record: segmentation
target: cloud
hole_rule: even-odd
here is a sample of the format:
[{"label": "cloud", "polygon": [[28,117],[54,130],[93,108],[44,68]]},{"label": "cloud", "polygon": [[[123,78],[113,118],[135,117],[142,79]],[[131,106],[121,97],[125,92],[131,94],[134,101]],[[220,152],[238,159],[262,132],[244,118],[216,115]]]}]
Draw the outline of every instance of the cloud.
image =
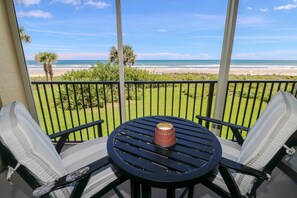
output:
[{"label": "cloud", "polygon": [[274,10],[289,10],[297,8],[297,0],[293,0],[293,5],[292,3],[285,5],[278,6],[274,7]]},{"label": "cloud", "polygon": [[93,7],[98,9],[102,9],[106,8],[111,7],[111,4],[105,3],[107,2],[99,1],[89,0],[85,0],[84,5],[92,6]]},{"label": "cloud", "polygon": [[235,39],[240,40],[253,41],[253,40],[258,42],[261,41],[265,40],[272,41],[282,41],[289,40],[287,41],[297,40],[297,36],[295,35],[282,35],[278,36],[272,35],[267,35],[265,36],[236,36]]},{"label": "cloud", "polygon": [[252,7],[246,7],[247,10],[252,10]]},{"label": "cloud", "polygon": [[266,8],[262,8],[258,10],[261,12],[268,12],[268,9]]},{"label": "cloud", "polygon": [[62,0],[61,2],[65,4],[79,5],[81,4],[81,1],[79,0]]},{"label": "cloud", "polygon": [[261,51],[263,52],[249,53],[250,52],[244,53],[236,53],[232,55],[232,58],[239,59],[259,60],[295,60],[297,55],[297,50],[285,50],[279,49],[281,50]]},{"label": "cloud", "polygon": [[168,32],[168,30],[164,29],[158,29],[157,32],[163,32],[161,33]]},{"label": "cloud", "polygon": [[[78,36],[95,37],[105,37],[109,36],[108,37],[112,36],[112,37],[116,36],[116,33],[112,32],[108,32],[92,33],[88,33],[72,32],[55,31],[39,29],[27,29],[28,31],[35,32],[45,33],[52,34],[60,35],[71,36]],[[124,33],[123,35],[125,35]]]},{"label": "cloud", "polygon": [[29,7],[31,5],[38,5],[40,2],[40,0],[18,0],[15,2],[24,4],[25,7]]},{"label": "cloud", "polygon": [[235,58],[242,59],[250,59],[257,58],[257,55],[254,53],[236,53],[238,54],[234,54],[233,53],[232,58],[234,58],[237,59]]},{"label": "cloud", "polygon": [[83,59],[90,60],[104,60],[108,59],[109,55],[109,52],[98,53],[94,52],[77,52],[75,53],[58,53],[58,56],[59,60],[79,60]]},{"label": "cloud", "polygon": [[237,25],[252,26],[256,26],[258,27],[259,25],[263,25],[268,23],[266,19],[260,16],[238,16],[237,23]]},{"label": "cloud", "polygon": [[33,10],[31,11],[26,12],[22,11],[21,11],[16,14],[20,17],[29,17],[44,18],[50,18],[52,17],[51,13],[42,11],[43,10]]},{"label": "cloud", "polygon": [[207,59],[209,58],[209,54],[205,53],[201,53],[196,55],[187,54],[179,53],[161,52],[157,52],[155,53],[137,53],[138,60],[139,59],[157,59],[155,58],[162,59],[171,59],[175,60],[182,59]]},{"label": "cloud", "polygon": [[69,4],[79,7],[83,5],[86,6],[88,6],[99,9],[103,9],[106,8],[111,7],[111,4],[109,4],[103,1],[89,0],[84,0],[83,4],[81,0],[64,0],[60,1],[56,0],[54,1],[59,2],[66,4]]}]

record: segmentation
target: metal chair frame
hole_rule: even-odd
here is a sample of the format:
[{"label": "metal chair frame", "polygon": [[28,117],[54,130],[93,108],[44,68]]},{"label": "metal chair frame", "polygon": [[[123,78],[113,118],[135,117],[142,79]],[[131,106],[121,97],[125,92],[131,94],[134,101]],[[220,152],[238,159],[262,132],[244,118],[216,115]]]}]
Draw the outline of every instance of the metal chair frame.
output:
[{"label": "metal chair frame", "polygon": [[[286,149],[283,146],[275,155],[271,160],[264,168],[262,171],[260,171],[242,164],[230,160],[223,157],[220,163],[219,170],[228,188],[229,192],[227,192],[221,188],[212,183],[212,181],[204,181],[203,184],[210,189],[222,197],[243,197],[240,192],[238,187],[232,175],[230,170],[234,170],[238,172],[256,177],[256,180],[252,188],[250,193],[244,196],[251,197],[256,197],[256,192],[259,187],[265,180],[269,180],[272,172],[276,166],[280,163],[284,156],[288,154]],[[211,118],[197,115],[196,117],[198,120],[199,124],[202,124],[202,121],[204,121],[226,126],[230,128],[238,144],[241,145],[243,144],[244,140],[241,134],[242,130],[248,132],[250,128],[245,127],[222,121]],[[297,145],[297,130],[287,141],[285,144],[290,148]]]},{"label": "metal chair frame", "polygon": [[[50,197],[49,193],[56,190],[70,186],[74,187],[70,197],[81,197],[88,182],[94,172],[102,168],[110,163],[110,160],[108,156],[103,158],[92,163],[87,166],[89,170],[79,175],[73,180],[69,181],[65,178],[75,172],[70,173],[60,178],[55,181],[53,187],[47,191],[45,190],[43,195],[39,196],[44,198]],[[58,153],[60,153],[68,138],[71,133],[84,129],[98,125],[98,132],[99,137],[102,136],[102,129],[101,125],[103,122],[103,120],[98,120],[93,122],[69,129],[50,135],[49,136],[50,139],[60,138],[57,142],[55,147]],[[38,183],[36,179],[25,166],[20,165],[20,167],[16,170],[21,177],[25,180],[34,191],[38,190],[42,190],[47,184],[42,186]],[[116,187],[117,186],[127,180],[127,179],[122,176],[121,175],[118,179],[108,185],[100,191],[91,197],[100,197],[114,188],[116,194],[121,198],[123,197],[119,191]],[[4,163],[7,166],[15,167],[18,163],[12,153],[0,142],[1,155]],[[84,167],[79,170],[86,168]]]}]

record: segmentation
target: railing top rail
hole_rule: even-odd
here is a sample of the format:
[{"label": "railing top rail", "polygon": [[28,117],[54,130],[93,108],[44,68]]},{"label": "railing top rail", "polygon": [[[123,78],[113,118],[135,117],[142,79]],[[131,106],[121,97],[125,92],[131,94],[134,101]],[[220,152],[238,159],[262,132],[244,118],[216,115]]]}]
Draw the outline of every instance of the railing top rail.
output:
[{"label": "railing top rail", "polygon": [[[118,81],[33,81],[30,83],[35,84],[99,84],[117,84],[120,82]],[[130,84],[149,84],[174,83],[217,83],[217,80],[180,80],[176,81],[125,81],[125,83]]]},{"label": "railing top rail", "polygon": [[297,83],[297,80],[230,80],[227,82],[232,83]]},{"label": "railing top rail", "polygon": [[[175,81],[125,81],[125,83],[130,84],[160,84],[188,83],[217,83],[217,80],[179,80]],[[35,84],[117,84],[120,82],[116,81],[33,81],[30,83]],[[230,80],[227,82],[232,83],[297,83],[297,80]]]},{"label": "railing top rail", "polygon": [[157,84],[172,83],[170,84],[175,83],[217,83],[217,80],[179,80],[175,81],[126,81],[126,83],[131,84]]}]

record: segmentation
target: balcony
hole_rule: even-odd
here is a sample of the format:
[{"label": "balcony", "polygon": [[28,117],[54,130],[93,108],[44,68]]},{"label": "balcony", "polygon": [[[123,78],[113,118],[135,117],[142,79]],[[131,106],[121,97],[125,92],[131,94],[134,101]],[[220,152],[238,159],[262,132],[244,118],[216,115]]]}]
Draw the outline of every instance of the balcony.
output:
[{"label": "balcony", "polygon": [[[1,71],[0,92],[5,102],[17,99],[25,102],[33,114],[37,110],[37,116],[44,131],[49,135],[61,130],[99,119],[104,119],[103,132],[99,134],[96,128],[92,128],[87,131],[81,131],[70,137],[68,141],[69,146],[79,142],[103,136],[107,136],[122,122],[121,115],[122,107],[120,101],[124,99],[127,120],[144,116],[155,115],[167,115],[185,118],[196,122],[195,115],[201,115],[209,117],[214,117],[214,102],[221,99],[216,97],[219,90],[217,81],[172,81],[138,82],[126,82],[124,91],[125,99],[121,98],[119,82],[29,82],[26,67],[12,4],[7,1],[2,1],[0,6],[1,10],[0,25],[1,29],[1,40],[4,44],[0,46],[1,58],[4,64],[0,64]],[[297,92],[296,81],[228,81],[222,120],[248,127],[252,126],[274,94],[280,90],[289,92],[296,96]],[[293,156],[289,162],[284,161],[274,173],[271,180],[262,185],[258,192],[258,197],[293,197],[297,194],[296,187],[296,156]],[[14,180],[14,186],[9,185],[5,180],[5,174],[0,175],[0,191],[11,197],[32,197],[32,192],[22,180]],[[195,190],[195,197],[219,197],[200,185]],[[228,129],[222,128],[219,133],[219,137],[234,140],[234,138]],[[129,184],[126,182],[120,186],[120,190],[129,198]],[[164,197],[164,190],[153,189],[153,197]],[[208,123],[203,123],[204,126],[212,130],[213,126]],[[111,191],[104,197],[116,197]],[[231,59],[226,55],[225,62]],[[31,94],[31,85],[32,86],[33,98]],[[225,52],[229,50],[224,48]]]},{"label": "balcony", "polygon": [[[79,142],[95,138],[99,136],[108,136],[115,128],[121,124],[121,108],[118,82],[32,82],[33,91],[38,112],[40,123],[46,133],[49,134],[99,119],[104,119],[102,134],[98,134],[95,128],[78,132],[68,140],[70,144]],[[217,81],[164,81],[146,82],[126,82],[125,87],[125,102],[127,111],[126,114],[127,120],[145,116],[156,115],[166,115],[184,118],[197,122],[194,115],[201,115],[209,117],[213,116],[214,103],[216,98]],[[296,96],[296,85],[297,81],[229,81],[224,108],[224,121],[248,127],[251,127],[257,119],[273,95],[280,90],[289,92]],[[280,181],[284,186],[285,184],[289,194],[295,193],[294,188],[296,180],[296,158],[295,156],[289,161],[284,161],[274,173],[273,180],[263,185],[259,190],[259,197],[268,197],[275,196],[282,191],[278,187]],[[202,197],[214,197],[218,196],[201,185],[195,189],[195,196]],[[223,127],[220,133],[220,137],[236,141],[230,130]],[[129,195],[129,181],[119,186],[124,194]],[[153,189],[153,197],[162,197],[166,194],[164,190]],[[208,123],[203,123],[204,126],[212,130],[212,126]],[[115,196],[111,191],[106,197]]]}]

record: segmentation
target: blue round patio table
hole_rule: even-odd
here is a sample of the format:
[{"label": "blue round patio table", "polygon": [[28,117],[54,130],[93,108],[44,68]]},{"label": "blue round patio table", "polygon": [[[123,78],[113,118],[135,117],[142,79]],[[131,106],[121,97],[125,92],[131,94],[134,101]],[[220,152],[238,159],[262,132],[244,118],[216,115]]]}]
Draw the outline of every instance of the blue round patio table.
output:
[{"label": "blue round patio table", "polygon": [[[222,154],[221,146],[216,136],[207,129],[199,124],[185,119],[169,116],[149,116],[131,120],[121,125],[114,130],[108,138],[107,147],[108,153],[114,165],[119,168],[120,172],[131,181],[131,197],[140,197],[140,186],[142,186],[142,197],[150,197],[151,191],[151,187],[163,188],[167,188],[167,197],[174,197],[175,188],[179,188],[192,186],[206,179],[213,177],[217,173]],[[176,137],[176,144],[170,147],[162,147],[154,143],[154,133],[156,125],[161,122],[170,122],[175,129]]]}]

